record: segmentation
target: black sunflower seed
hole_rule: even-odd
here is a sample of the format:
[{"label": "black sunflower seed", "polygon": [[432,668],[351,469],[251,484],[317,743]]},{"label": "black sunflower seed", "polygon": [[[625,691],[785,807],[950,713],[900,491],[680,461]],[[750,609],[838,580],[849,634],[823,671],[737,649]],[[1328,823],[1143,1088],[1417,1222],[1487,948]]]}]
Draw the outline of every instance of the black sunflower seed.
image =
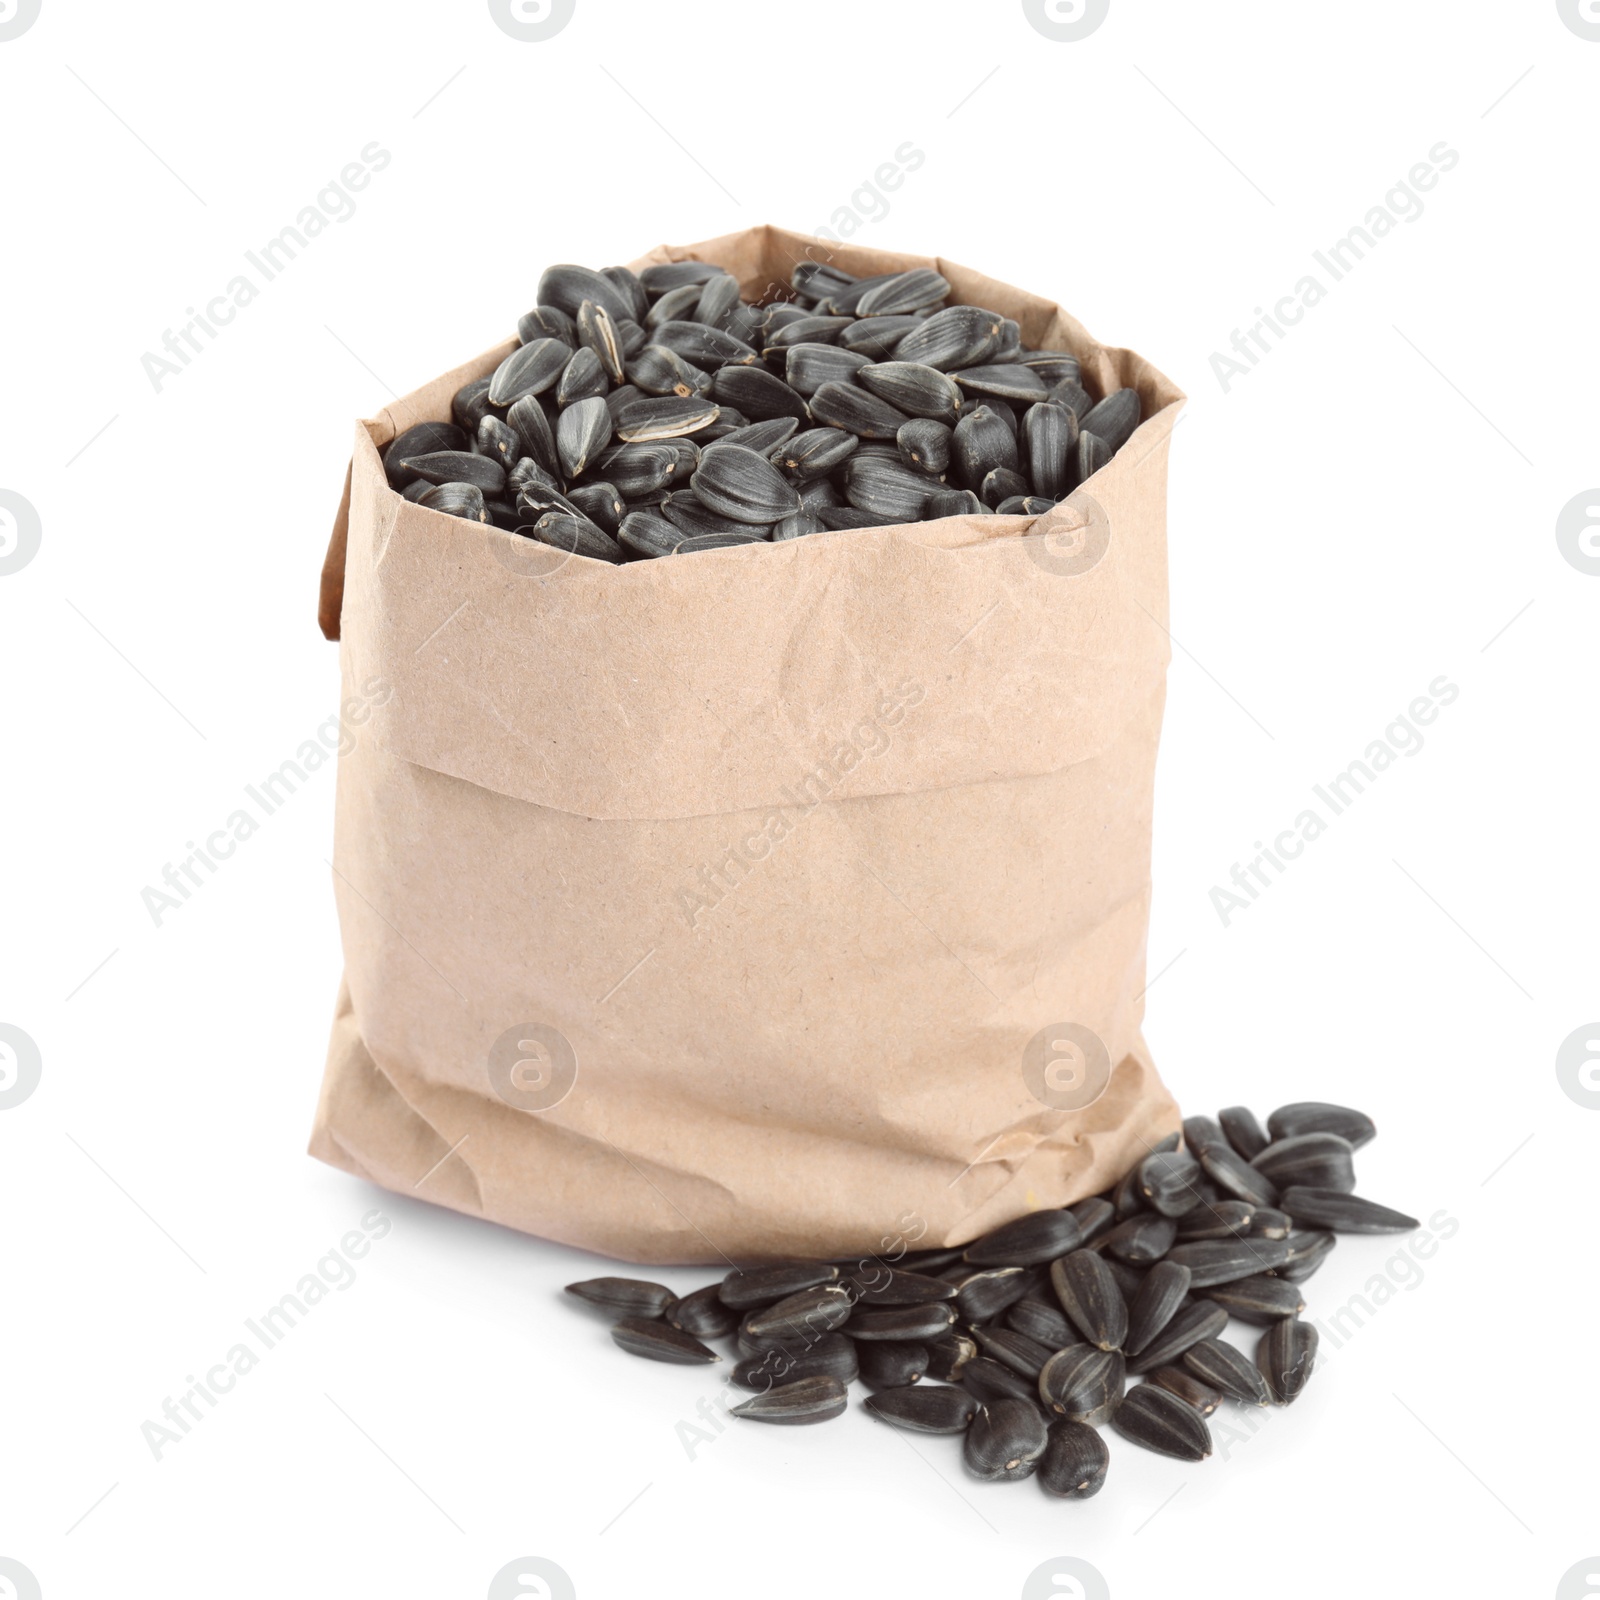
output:
[{"label": "black sunflower seed", "polygon": [[718,1284],[710,1284],[674,1300],[665,1308],[664,1315],[669,1324],[698,1338],[723,1337],[732,1333],[738,1322],[738,1316],[721,1301]]},{"label": "black sunflower seed", "polygon": [[1146,1345],[1167,1326],[1184,1302],[1190,1286],[1190,1269],[1176,1262],[1162,1261],[1151,1268],[1130,1305],[1126,1339],[1128,1348],[1137,1351]]},{"label": "black sunflower seed", "polygon": [[940,304],[950,294],[951,286],[943,276],[931,269],[915,268],[892,276],[865,290],[856,300],[854,308],[857,316],[902,315]]},{"label": "black sunflower seed", "polygon": [[1081,1245],[1088,1245],[1108,1231],[1116,1219],[1115,1209],[1111,1201],[1101,1196],[1094,1196],[1079,1202],[1068,1208],[1080,1228]]},{"label": "black sunflower seed", "polygon": [[553,306],[575,319],[584,301],[589,300],[604,308],[615,321],[629,319],[634,306],[631,297],[598,272],[574,264],[556,264],[547,268],[541,277],[537,294],[538,304],[545,306]]},{"label": "black sunflower seed", "polygon": [[1248,1202],[1230,1199],[1213,1202],[1203,1202],[1177,1219],[1177,1238],[1181,1241],[1227,1238],[1249,1234],[1255,1210]]},{"label": "black sunflower seed", "polygon": [[956,1303],[961,1316],[969,1323],[978,1324],[990,1321],[1033,1289],[1039,1281],[1036,1273],[1027,1268],[1005,1267],[966,1273],[957,1285]]},{"label": "black sunflower seed", "polygon": [[804,1289],[837,1282],[840,1276],[838,1266],[816,1262],[803,1262],[748,1269],[737,1269],[724,1276],[718,1292],[725,1304],[740,1311],[772,1304]]},{"label": "black sunflower seed", "polygon": [[555,338],[575,349],[577,345],[576,323],[567,313],[554,306],[537,306],[518,320],[518,337],[522,344],[531,344],[542,338]]},{"label": "black sunflower seed", "polygon": [[757,351],[733,335],[697,322],[679,320],[662,322],[654,330],[654,341],[675,351],[694,365],[710,371],[731,364],[758,365],[762,358]]},{"label": "black sunflower seed", "polygon": [[625,558],[621,545],[601,528],[582,515],[557,510],[548,512],[539,517],[532,527],[532,538],[553,548],[595,560],[618,564]]},{"label": "black sunflower seed", "polygon": [[[895,437],[902,461],[909,467],[938,479],[949,468],[953,433],[945,424],[929,418],[915,418],[903,425]],[[938,486],[930,481],[928,488],[931,493]]]},{"label": "black sunflower seed", "polygon": [[711,392],[721,404],[733,407],[754,421],[765,421],[777,418],[792,418],[798,423],[809,423],[810,415],[806,399],[786,383],[759,366],[724,366],[713,376]]},{"label": "black sunflower seed", "polygon": [[977,492],[989,473],[999,466],[1016,471],[1019,461],[1016,436],[994,409],[987,405],[979,405],[964,413],[954,427],[952,441],[952,465],[954,474],[961,485]]},{"label": "black sunflower seed", "polygon": [[928,1370],[929,1354],[926,1345],[913,1341],[862,1342],[857,1348],[860,1379],[868,1386],[877,1389],[897,1389],[918,1383]]},{"label": "black sunflower seed", "polygon": [[649,297],[658,298],[670,291],[688,287],[697,289],[713,277],[726,272],[724,267],[693,259],[683,261],[652,264],[641,269],[637,277]]},{"label": "black sunflower seed", "polygon": [[924,509],[925,517],[932,519],[956,516],[973,516],[987,514],[987,508],[975,492],[967,490],[943,490],[930,493]]},{"label": "black sunflower seed", "polygon": [[1016,1302],[1005,1313],[1006,1326],[1036,1342],[1053,1352],[1080,1341],[1080,1335],[1059,1309],[1030,1295]]},{"label": "black sunflower seed", "polygon": [[1277,1239],[1287,1238],[1293,1228],[1293,1222],[1287,1213],[1272,1207],[1261,1207],[1253,1210],[1247,1231],[1247,1236]]},{"label": "black sunflower seed", "polygon": [[676,1301],[673,1291],[665,1286],[651,1281],[619,1277],[601,1277],[567,1284],[565,1292],[587,1303],[618,1315],[648,1318],[659,1317]]},{"label": "black sunflower seed", "polygon": [[849,1336],[863,1341],[894,1340],[922,1342],[939,1338],[949,1332],[958,1317],[955,1306],[947,1302],[934,1302],[923,1305],[901,1306],[879,1309],[857,1310],[845,1327]]},{"label": "black sunflower seed", "polygon": [[696,397],[669,396],[636,400],[621,408],[615,420],[615,431],[619,439],[630,442],[642,442],[678,438],[698,431],[719,418],[721,408],[713,401]]},{"label": "black sunflower seed", "polygon": [[1254,1158],[1251,1165],[1279,1188],[1305,1187],[1351,1193],[1355,1187],[1353,1147],[1348,1140],[1335,1133],[1313,1132],[1275,1140]]},{"label": "black sunflower seed", "polygon": [[695,1337],[662,1321],[628,1315],[611,1329],[612,1339],[624,1350],[647,1359],[676,1364],[714,1363],[722,1358]]},{"label": "black sunflower seed", "polygon": [[556,427],[557,452],[565,475],[569,480],[580,476],[610,440],[612,433],[612,421],[603,399],[592,397],[576,401],[561,412]]},{"label": "black sunflower seed", "polygon": [[745,1419],[784,1425],[806,1425],[823,1422],[838,1417],[848,1408],[847,1386],[834,1376],[818,1375],[783,1384],[729,1408],[731,1414]]},{"label": "black sunflower seed", "polygon": [[705,450],[689,483],[697,499],[714,513],[747,524],[766,525],[800,510],[800,499],[792,485],[762,456],[742,446],[718,443]]},{"label": "black sunflower seed", "polygon": [[1375,1137],[1376,1130],[1372,1118],[1357,1110],[1325,1102],[1297,1102],[1277,1108],[1268,1118],[1268,1132],[1272,1140],[1281,1140],[1304,1134],[1323,1132],[1337,1134],[1347,1139],[1354,1148],[1360,1148]]},{"label": "black sunflower seed", "polygon": [[1283,1404],[1292,1403],[1304,1389],[1312,1373],[1319,1341],[1318,1329],[1313,1325],[1292,1317],[1275,1323],[1264,1332],[1257,1346],[1256,1363],[1274,1399]]},{"label": "black sunflower seed", "polygon": [[1079,420],[1082,431],[1098,436],[1110,453],[1115,453],[1131,436],[1142,418],[1142,405],[1137,392],[1130,388],[1123,388],[1110,393]]},{"label": "black sunflower seed", "polygon": [[1068,1317],[1090,1343],[1104,1350],[1118,1349],[1127,1337],[1128,1309],[1121,1291],[1106,1264],[1099,1255],[1085,1249],[1080,1249],[1051,1264],[1050,1281]]},{"label": "black sunflower seed", "polygon": [[1140,1213],[1117,1224],[1100,1239],[1097,1247],[1124,1261],[1138,1265],[1149,1264],[1163,1257],[1174,1243],[1178,1226],[1175,1219],[1151,1213]]},{"label": "black sunflower seed", "polygon": [[1233,1317],[1258,1326],[1265,1326],[1284,1317],[1297,1315],[1305,1309],[1304,1299],[1296,1285],[1283,1277],[1260,1274],[1202,1290],[1203,1297],[1219,1305]]},{"label": "black sunflower seed", "polygon": [[970,367],[955,371],[953,377],[964,393],[983,398],[997,398],[1021,405],[1030,406],[1047,400],[1049,387],[1034,369],[1017,364],[993,364]]},{"label": "black sunflower seed", "polygon": [[907,332],[894,347],[894,359],[904,362],[917,362],[947,371],[974,366],[1001,350],[1004,319],[997,313],[970,306],[952,306],[936,313]]},{"label": "black sunflower seed", "polygon": [[840,348],[864,355],[872,361],[887,361],[893,356],[897,345],[905,335],[922,324],[924,319],[911,315],[899,316],[886,316],[851,321],[835,335]]},{"label": "black sunflower seed", "polygon": [[745,1354],[732,1370],[729,1380],[738,1387],[761,1391],[808,1377],[831,1376],[848,1383],[859,1376],[858,1351],[854,1342],[837,1333],[831,1333],[798,1347],[775,1346]]},{"label": "black sunflower seed", "polygon": [[1226,1146],[1211,1146],[1201,1154],[1200,1161],[1206,1176],[1227,1194],[1256,1206],[1273,1206],[1277,1199],[1277,1187],[1268,1177]]},{"label": "black sunflower seed", "polygon": [[1120,1351],[1103,1351],[1087,1345],[1074,1345],[1057,1352],[1049,1357],[1037,1377],[1038,1393],[1048,1413],[1099,1426],[1109,1420],[1122,1399],[1126,1372],[1125,1360]]},{"label": "black sunflower seed", "polygon": [[792,1341],[835,1331],[847,1323],[852,1311],[852,1297],[844,1285],[828,1284],[799,1291],[771,1305],[752,1311],[744,1320],[745,1331],[754,1339],[763,1340],[773,1338]]},{"label": "black sunflower seed", "polygon": [[915,471],[896,460],[892,461],[859,452],[845,464],[843,479],[844,492],[848,502],[859,509],[907,523],[920,519],[932,482],[925,474]]},{"label": "black sunflower seed", "polygon": [[862,438],[892,441],[908,418],[906,414],[857,385],[826,381],[810,397],[810,412],[815,421],[833,426]]},{"label": "black sunflower seed", "polygon": [[966,1261],[983,1266],[1024,1266],[1043,1265],[1080,1247],[1081,1235],[1077,1220],[1069,1211],[1048,1209],[1030,1213],[1003,1224],[980,1237],[966,1247]]},{"label": "black sunflower seed", "polygon": [[996,1399],[979,1406],[966,1429],[963,1446],[963,1458],[968,1470],[983,1480],[1022,1479],[1032,1475],[1047,1443],[1046,1425],[1037,1408],[1030,1403],[1012,1399]]},{"label": "black sunflower seed", "polygon": [[486,397],[495,406],[508,407],[524,395],[541,393],[555,387],[574,352],[571,347],[557,339],[541,339],[512,351],[501,363],[491,377]]},{"label": "black sunflower seed", "polygon": [[575,318],[581,348],[588,348],[596,357],[612,382],[621,382],[624,374],[624,359],[617,322],[606,309],[592,301],[583,301]]},{"label": "black sunflower seed", "polygon": [[1177,1218],[1202,1200],[1197,1184],[1201,1174],[1200,1164],[1186,1150],[1158,1151],[1147,1156],[1140,1166],[1140,1191],[1147,1205],[1164,1216]]},{"label": "black sunflower seed", "polygon": [[437,422],[423,422],[400,433],[384,450],[382,457],[387,480],[392,488],[403,491],[411,482],[418,481],[417,474],[400,466],[404,458],[442,452],[470,452],[472,443],[464,429],[453,423]]},{"label": "black sunflower seed", "polygon": [[1417,1219],[1355,1195],[1333,1190],[1307,1187],[1291,1187],[1280,1196],[1279,1206],[1301,1226],[1347,1233],[1380,1234],[1408,1232],[1421,1226]]},{"label": "black sunflower seed", "polygon": [[1247,1404],[1266,1405],[1270,1397],[1267,1384],[1260,1370],[1237,1348],[1222,1340],[1213,1338],[1195,1343],[1181,1356],[1184,1367],[1223,1394]]},{"label": "black sunflower seed", "polygon": [[1136,1163],[1124,1175],[1114,1188],[1111,1196],[1117,1221],[1121,1221],[1142,1211],[1144,1204],[1139,1182],[1139,1167]]},{"label": "black sunflower seed", "polygon": [[629,382],[643,393],[660,397],[673,396],[686,399],[708,395],[712,385],[712,376],[687,361],[675,351],[649,343],[628,360],[626,376]]},{"label": "black sunflower seed", "polygon": [[1037,1480],[1048,1493],[1065,1498],[1084,1499],[1094,1496],[1103,1487],[1109,1464],[1109,1452],[1101,1435],[1093,1426],[1061,1417],[1049,1424],[1046,1448],[1037,1466]]},{"label": "black sunflower seed", "polygon": [[973,1337],[986,1356],[1007,1366],[1026,1378],[1035,1378],[1053,1353],[1049,1347],[1023,1334],[1007,1328],[980,1327],[973,1330]]},{"label": "black sunflower seed", "polygon": [[418,495],[415,503],[442,513],[482,523],[490,521],[482,489],[475,484],[462,482],[448,482],[429,487]]},{"label": "black sunflower seed", "polygon": [[1287,1263],[1290,1253],[1287,1240],[1237,1237],[1231,1239],[1193,1241],[1175,1245],[1167,1257],[1191,1268],[1193,1289],[1201,1289],[1271,1270]]},{"label": "black sunflower seed", "polygon": [[1311,1277],[1324,1263],[1337,1243],[1333,1232],[1311,1229],[1291,1231],[1286,1242],[1289,1247],[1289,1258],[1282,1266],[1271,1270],[1271,1274],[1292,1283],[1300,1283]]},{"label": "black sunflower seed", "polygon": [[1208,1300],[1198,1299],[1180,1309],[1151,1341],[1128,1357],[1128,1371],[1142,1373],[1172,1362],[1193,1344],[1203,1339],[1217,1337],[1227,1328],[1228,1314],[1222,1307]]},{"label": "black sunflower seed", "polygon": [[1039,1399],[1036,1380],[1031,1380],[989,1357],[980,1355],[968,1361],[962,1369],[961,1381],[968,1390],[980,1399],[1017,1398],[1037,1408]]},{"label": "black sunflower seed", "polygon": [[955,1286],[928,1274],[875,1264],[865,1265],[849,1279],[849,1285],[859,1303],[865,1306],[892,1306],[917,1305],[937,1301],[949,1301],[955,1298]]},{"label": "black sunflower seed", "polygon": [[1085,430],[1080,432],[1078,441],[1076,466],[1077,482],[1081,485],[1109,463],[1113,454],[1109,446],[1095,434]]},{"label": "black sunflower seed", "polygon": [[1271,1141],[1253,1111],[1243,1105],[1223,1109],[1218,1115],[1218,1120],[1229,1143],[1244,1160],[1250,1161]]},{"label": "black sunflower seed", "polygon": [[1199,1461],[1211,1455],[1211,1438],[1205,1421],[1195,1409],[1164,1388],[1150,1383],[1143,1383],[1130,1390],[1110,1420],[1112,1427],[1126,1439],[1152,1451],[1182,1460]]},{"label": "black sunflower seed", "polygon": [[965,1432],[978,1407],[978,1400],[965,1390],[941,1384],[920,1384],[910,1387],[886,1388],[864,1400],[864,1409],[888,1423],[915,1431],[938,1434],[952,1434]]},{"label": "black sunflower seed", "polygon": [[894,361],[863,365],[853,374],[856,382],[906,415],[939,421],[953,426],[961,412],[963,396],[954,379],[938,369],[916,362]]},{"label": "black sunflower seed", "polygon": [[1210,1416],[1217,1410],[1224,1398],[1224,1393],[1182,1367],[1169,1365],[1150,1371],[1146,1376],[1146,1381],[1166,1390],[1189,1405],[1202,1417]]},{"label": "black sunflower seed", "polygon": [[977,1357],[976,1341],[964,1334],[948,1333],[940,1338],[926,1342],[929,1358],[928,1375],[942,1382],[955,1383],[960,1381],[968,1363]]},{"label": "black sunflower seed", "polygon": [[438,451],[403,458],[399,465],[414,476],[435,485],[466,484],[474,486],[487,495],[499,496],[506,483],[506,468],[499,460],[467,451]]}]

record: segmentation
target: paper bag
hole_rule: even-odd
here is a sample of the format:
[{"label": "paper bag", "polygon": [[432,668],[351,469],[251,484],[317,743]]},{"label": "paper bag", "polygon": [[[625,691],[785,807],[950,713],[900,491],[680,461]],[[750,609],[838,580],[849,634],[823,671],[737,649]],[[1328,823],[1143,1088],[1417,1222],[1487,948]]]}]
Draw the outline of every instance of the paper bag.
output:
[{"label": "paper bag", "polygon": [[409,503],[386,485],[379,450],[416,421],[448,418],[452,393],[502,360],[512,339],[362,422],[323,583],[323,631],[338,639],[352,746],[339,765],[334,877],[346,961],[311,1152],[374,1182],[532,1233],[635,1261],[728,1263],[962,1242],[1028,1209],[1065,1204],[1107,1186],[1179,1121],[1142,1038],[1153,777],[1168,660],[1165,537],[1166,444],[1184,397],[1139,355],[1100,346],[1059,306],[956,265],[760,228],[691,246],[658,248],[644,262],[701,257],[737,274],[747,300],[784,297],[794,263],[811,255],[859,275],[933,265],[952,282],[952,298],[1016,317],[1026,345],[1075,352],[1092,391],[1136,386],[1148,418],[1107,467],[1043,518],[980,517],[838,532],[610,566]]}]

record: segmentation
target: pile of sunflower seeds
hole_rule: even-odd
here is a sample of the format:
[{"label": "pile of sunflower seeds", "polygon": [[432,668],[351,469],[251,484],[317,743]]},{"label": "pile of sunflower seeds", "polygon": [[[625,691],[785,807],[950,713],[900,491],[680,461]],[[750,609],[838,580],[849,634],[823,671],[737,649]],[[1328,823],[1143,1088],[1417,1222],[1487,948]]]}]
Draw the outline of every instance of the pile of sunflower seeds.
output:
[{"label": "pile of sunflower seeds", "polygon": [[[1226,1400],[1250,1407],[1294,1402],[1311,1376],[1319,1339],[1299,1287],[1328,1259],[1338,1233],[1389,1234],[1418,1228],[1417,1220],[1355,1195],[1353,1153],[1376,1133],[1368,1116],[1340,1105],[1307,1101],[1281,1107],[1262,1125],[1243,1106],[1189,1119],[1107,1192],[1071,1206],[1025,1214],[965,1246],[903,1254],[892,1264],[874,1256],[741,1268],[682,1297],[654,1282],[610,1276],[569,1285],[566,1291],[615,1319],[611,1337],[625,1352],[681,1365],[718,1362],[706,1339],[731,1338],[738,1353],[730,1381],[753,1397],[729,1408],[734,1416],[778,1424],[814,1424],[843,1414],[852,1379],[873,1391],[863,1403],[873,1416],[903,1429],[961,1435],[966,1468],[984,1480],[1036,1477],[1049,1494],[1081,1500],[1101,1490],[1110,1460],[1103,1425],[1141,1447],[1192,1463],[1212,1453],[1207,1418]],[[1252,1359],[1222,1336],[1231,1319],[1262,1328]]]},{"label": "pile of sunflower seeds", "polygon": [[860,279],[809,260],[794,267],[790,298],[762,306],[743,302],[738,281],[719,266],[692,260],[644,268],[552,266],[541,277],[537,306],[519,320],[519,345],[490,376],[466,384],[452,399],[452,422],[421,422],[392,441],[382,458],[390,487],[427,507],[505,529],[571,553],[611,562],[961,515],[1038,516],[1107,464],[1143,419],[1140,398],[1130,387],[1096,398],[1084,387],[1079,361],[1069,352],[1024,349],[1018,323],[981,307],[945,304],[952,285],[930,268]]}]

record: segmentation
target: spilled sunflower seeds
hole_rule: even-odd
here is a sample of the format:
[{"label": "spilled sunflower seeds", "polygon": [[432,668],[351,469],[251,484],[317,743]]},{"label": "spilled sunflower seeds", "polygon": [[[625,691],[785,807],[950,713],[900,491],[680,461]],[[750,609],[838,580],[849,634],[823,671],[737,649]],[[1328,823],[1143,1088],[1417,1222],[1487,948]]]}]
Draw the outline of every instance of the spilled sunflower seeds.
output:
[{"label": "spilled sunflower seeds", "polygon": [[[1102,1489],[1112,1458],[1102,1428],[1130,1444],[1180,1462],[1204,1462],[1229,1411],[1295,1402],[1314,1373],[1319,1337],[1300,1286],[1325,1263],[1339,1233],[1384,1234],[1418,1227],[1414,1219],[1355,1193],[1353,1154],[1375,1135],[1371,1119],[1346,1107],[1305,1101],[1278,1109],[1263,1126],[1246,1107],[1189,1119],[1102,1195],[1016,1217],[964,1244],[879,1256],[750,1266],[682,1293],[655,1281],[609,1275],[568,1285],[567,1293],[610,1320],[612,1340],[627,1353],[660,1363],[699,1366],[724,1360],[707,1340],[731,1341],[729,1416],[786,1427],[833,1421],[848,1409],[851,1383],[864,1384],[866,1413],[898,1429],[958,1436],[967,1472],[990,1482],[1035,1477],[1050,1496],[1084,1500]],[[991,360],[976,381],[986,396],[1050,367],[992,360],[996,329],[965,315],[923,336],[942,361],[981,349]],[[708,447],[720,505],[700,511],[738,523],[766,495],[774,507],[792,479],[718,462]],[[712,300],[723,339],[740,337],[739,305],[724,290]],[[442,424],[412,429],[419,458],[454,447]],[[656,278],[702,303],[714,279]],[[898,306],[929,291],[914,282],[881,303]],[[580,319],[603,343],[608,324],[591,309]],[[560,328],[556,310],[540,314],[539,329]],[[1224,1337],[1238,1323],[1253,1331],[1242,1341]],[[792,428],[773,428],[774,442],[792,441]],[[1112,414],[1108,431],[1126,426],[1126,414]]]}]

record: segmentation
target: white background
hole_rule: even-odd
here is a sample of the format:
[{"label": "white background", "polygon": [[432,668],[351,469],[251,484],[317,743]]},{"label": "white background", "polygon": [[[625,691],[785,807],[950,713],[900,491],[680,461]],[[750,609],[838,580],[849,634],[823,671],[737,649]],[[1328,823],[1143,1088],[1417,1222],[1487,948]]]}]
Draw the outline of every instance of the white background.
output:
[{"label": "white background", "polygon": [[[33,1572],[47,1599],[94,1594],[483,1596],[504,1564],[527,1554],[558,1562],[581,1597],[1022,1592],[1051,1557],[1091,1561],[1113,1596],[1545,1595],[1598,1551],[1589,1370],[1599,1307],[1593,1269],[1599,1113],[1563,1092],[1554,1070],[1564,1037],[1597,1018],[1594,849],[1596,578],[1558,549],[1560,508],[1597,483],[1594,110],[1600,49],[1564,24],[1555,2],[1196,6],[1179,0],[1113,0],[1109,21],[1082,43],[1052,43],[1017,4],[586,0],[557,38],[518,43],[484,5],[118,6],[46,0],[35,26],[0,46],[0,149],[4,149],[0,482],[38,510],[43,546],[25,569],[0,578],[0,670],[6,687],[0,1021],[27,1031],[43,1057],[27,1102],[0,1114],[0,1552]],[[158,929],[139,901],[187,842],[221,825],[246,785],[278,767],[335,710],[337,653],[314,626],[318,573],[354,420],[503,337],[554,259],[600,265],[769,220],[802,231],[843,207],[879,211],[858,185],[908,139],[927,159],[858,241],[938,253],[1063,302],[1102,339],[1146,353],[1193,400],[1173,442],[1171,698],[1159,772],[1148,1032],[1159,1063],[1187,1111],[1324,1096],[1366,1107],[1381,1125],[1361,1186],[1375,1198],[1459,1224],[1408,1286],[1332,1352],[1305,1399],[1200,1468],[1114,1442],[1110,1482],[1097,1500],[971,1481],[952,1441],[901,1435],[858,1413],[816,1431],[735,1425],[689,1460],[674,1428],[721,1381],[705,1372],[633,1362],[556,1292],[600,1261],[387,1195],[304,1156],[340,963],[327,858],[334,775],[326,768]],[[393,1221],[356,1282],[330,1297],[159,1464],[139,1428],[376,1205]],[[332,227],[157,394],[139,361],[374,139],[393,155],[349,220]],[[1400,760],[1230,927],[1207,898],[1442,673],[1460,695]],[[1209,365],[1441,140],[1460,161],[1250,375],[1224,393]],[[1325,1317],[1382,1274],[1411,1279],[1393,1241],[1347,1240],[1307,1288]]]}]

